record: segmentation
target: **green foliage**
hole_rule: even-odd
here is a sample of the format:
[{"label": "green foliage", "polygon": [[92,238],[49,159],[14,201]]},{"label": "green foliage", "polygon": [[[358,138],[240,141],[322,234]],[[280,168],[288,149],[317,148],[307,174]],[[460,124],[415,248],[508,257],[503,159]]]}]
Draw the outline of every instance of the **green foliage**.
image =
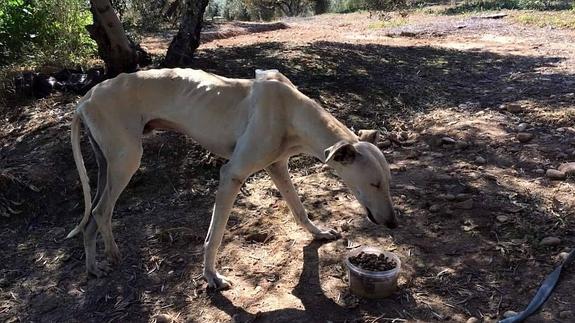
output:
[{"label": "green foliage", "polygon": [[321,14],[325,13],[329,11],[330,3],[330,1],[328,0],[315,0],[314,3],[314,13],[317,14]]},{"label": "green foliage", "polygon": [[467,0],[456,6],[446,9],[444,13],[447,14],[458,14],[468,12],[483,11],[509,9],[530,10],[560,10],[573,8],[573,0]]},{"label": "green foliage", "polygon": [[205,19],[212,19],[216,16],[217,16],[221,15],[220,10],[220,8],[218,3],[214,1],[210,1],[207,6],[205,11],[204,18]]},{"label": "green foliage", "polygon": [[92,23],[91,13],[86,8],[87,2],[80,0],[60,0],[56,1],[46,0],[27,1],[21,0],[5,0],[0,3],[0,66],[11,64],[42,65],[49,64],[61,66],[68,66],[80,63],[93,56],[96,50],[96,45],[89,37],[84,27]]},{"label": "green foliage", "polygon": [[284,16],[300,16],[307,15],[311,13],[316,13],[318,14],[327,12],[330,6],[330,0],[220,0],[216,1],[219,6],[219,14],[228,20],[262,20],[267,21]]},{"label": "green foliage", "polygon": [[334,12],[341,13],[348,13],[357,11],[362,10],[366,10],[367,8],[366,0],[334,0],[332,3],[332,9]]},{"label": "green foliage", "polygon": [[371,12],[384,12],[393,11],[406,8],[408,4],[406,0],[366,0],[367,9]]},{"label": "green foliage", "polygon": [[[166,1],[162,6],[158,1],[140,0],[113,0],[112,4],[124,26],[125,31],[132,39],[138,39],[137,33],[142,31],[147,32],[152,32],[160,30],[164,25],[169,24],[177,26],[180,21],[181,16],[184,5],[183,1],[177,0],[173,2]],[[172,3],[174,4],[176,9],[169,16],[165,14]]]},{"label": "green foliage", "polygon": [[251,18],[246,4],[244,0],[225,0],[222,5],[222,10],[221,8],[222,16],[227,20],[256,20]]},{"label": "green foliage", "polygon": [[335,0],[332,5],[333,11],[340,13],[346,13],[353,12],[361,10],[366,10],[372,12],[384,12],[397,10],[405,8],[409,6],[409,0]]}]

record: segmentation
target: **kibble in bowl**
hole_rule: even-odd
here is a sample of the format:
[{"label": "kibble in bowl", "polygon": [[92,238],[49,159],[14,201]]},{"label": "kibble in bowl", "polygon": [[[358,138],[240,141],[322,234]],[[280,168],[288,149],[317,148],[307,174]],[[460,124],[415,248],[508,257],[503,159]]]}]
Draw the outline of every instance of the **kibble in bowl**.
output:
[{"label": "kibble in bowl", "polygon": [[398,257],[393,253],[366,246],[354,250],[348,253],[345,259],[345,263],[348,269],[349,285],[350,291],[359,296],[367,298],[384,298],[390,296],[397,288],[397,281],[401,267],[401,263]]}]

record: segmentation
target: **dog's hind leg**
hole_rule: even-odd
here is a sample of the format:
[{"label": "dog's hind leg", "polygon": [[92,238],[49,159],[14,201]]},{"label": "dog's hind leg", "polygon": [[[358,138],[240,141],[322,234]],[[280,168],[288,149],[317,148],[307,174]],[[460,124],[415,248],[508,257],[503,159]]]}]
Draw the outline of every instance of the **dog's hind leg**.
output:
[{"label": "dog's hind leg", "polygon": [[[96,246],[97,230],[98,228],[94,216],[91,215],[84,229],[83,233],[86,263],[86,267],[90,273],[98,277],[104,276],[106,272],[110,270],[109,266],[102,264],[98,265],[96,262]],[[96,206],[99,202],[101,198],[103,189],[106,187],[107,173],[107,162],[99,146],[88,130],[88,136],[94,151],[98,167],[97,190],[91,206]]]},{"label": "dog's hind leg", "polygon": [[107,167],[107,174],[105,186],[102,190],[100,199],[94,209],[92,213],[97,225],[99,231],[104,241],[105,250],[105,254],[109,262],[113,264],[118,263],[121,259],[121,255],[113,236],[111,220],[115,204],[120,195],[127,185],[132,177],[139,167],[142,154],[142,147],[139,139],[127,144],[113,144],[108,146],[111,152],[106,155]]},{"label": "dog's hind leg", "polygon": [[299,198],[296,190],[291,180],[288,170],[288,159],[279,161],[267,167],[266,170],[283,197],[292,213],[297,223],[313,235],[315,239],[336,239],[340,237],[340,234],[334,230],[323,230],[319,228],[309,220],[305,209]]}]

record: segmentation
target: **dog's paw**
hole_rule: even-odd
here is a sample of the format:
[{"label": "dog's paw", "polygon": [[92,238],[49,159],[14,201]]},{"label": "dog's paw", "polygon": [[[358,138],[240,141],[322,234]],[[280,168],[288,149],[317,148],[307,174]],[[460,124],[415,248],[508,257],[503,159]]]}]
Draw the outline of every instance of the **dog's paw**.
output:
[{"label": "dog's paw", "polygon": [[208,284],[208,288],[209,288],[217,290],[226,290],[230,288],[232,284],[230,280],[229,280],[224,276],[223,276],[218,273],[204,273],[204,278],[207,282]]},{"label": "dog's paw", "polygon": [[106,250],[105,253],[107,261],[112,265],[116,265],[120,263],[122,258],[119,249],[116,247],[109,250]]},{"label": "dog's paw", "polygon": [[112,267],[111,266],[107,261],[102,261],[104,262],[95,263],[87,265],[86,270],[87,268],[87,273],[94,276],[98,278],[104,277],[108,275],[108,273],[112,271]]},{"label": "dog's paw", "polygon": [[330,229],[330,230],[321,231],[321,232],[314,234],[314,239],[317,240],[335,240],[341,238],[341,234],[335,230],[334,229]]}]

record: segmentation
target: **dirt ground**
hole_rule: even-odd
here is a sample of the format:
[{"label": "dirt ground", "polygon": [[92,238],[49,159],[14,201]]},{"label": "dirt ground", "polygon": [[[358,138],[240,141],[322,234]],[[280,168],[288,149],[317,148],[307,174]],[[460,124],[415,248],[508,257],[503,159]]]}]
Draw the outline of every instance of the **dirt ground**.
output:
[{"label": "dirt ground", "polygon": [[[83,209],[79,180],[72,158],[69,140],[69,122],[77,97],[59,93],[43,100],[20,102],[5,109],[0,130],[0,207],[21,213],[0,219],[0,320],[8,322],[365,322],[445,321],[464,322],[473,316],[486,323],[500,319],[507,310],[520,311],[527,305],[541,282],[575,244],[575,179],[549,180],[544,171],[575,159],[575,54],[574,31],[521,26],[509,18],[483,19],[470,16],[435,16],[412,14],[406,26],[374,29],[366,14],[330,15],[284,20],[288,28],[212,39],[201,45],[195,67],[228,76],[252,78],[255,68],[278,68],[302,90],[353,129],[380,129],[384,134],[380,144],[392,167],[392,197],[401,214],[399,228],[391,230],[369,224],[358,203],[333,172],[307,156],[291,159],[292,176],[311,219],[325,227],[341,230],[344,238],[331,242],[315,242],[295,222],[267,175],[259,172],[248,180],[234,207],[219,255],[218,268],[233,281],[233,289],[221,292],[209,291],[201,278],[202,244],[208,228],[220,161],[180,134],[159,132],[145,139],[142,165],[116,206],[113,227],[124,261],[108,278],[95,279],[85,273],[81,238],[62,239],[80,219]],[[366,244],[397,253],[403,263],[398,292],[384,300],[364,300],[349,294],[342,260],[346,252]],[[575,271],[572,265],[544,307],[530,322],[573,322],[575,306]],[[160,36],[146,38],[143,46],[158,52],[167,41]],[[84,156],[93,179],[96,164],[84,141]],[[534,138],[522,144],[517,138],[518,126]],[[560,238],[552,245],[540,244],[545,237]]]}]

